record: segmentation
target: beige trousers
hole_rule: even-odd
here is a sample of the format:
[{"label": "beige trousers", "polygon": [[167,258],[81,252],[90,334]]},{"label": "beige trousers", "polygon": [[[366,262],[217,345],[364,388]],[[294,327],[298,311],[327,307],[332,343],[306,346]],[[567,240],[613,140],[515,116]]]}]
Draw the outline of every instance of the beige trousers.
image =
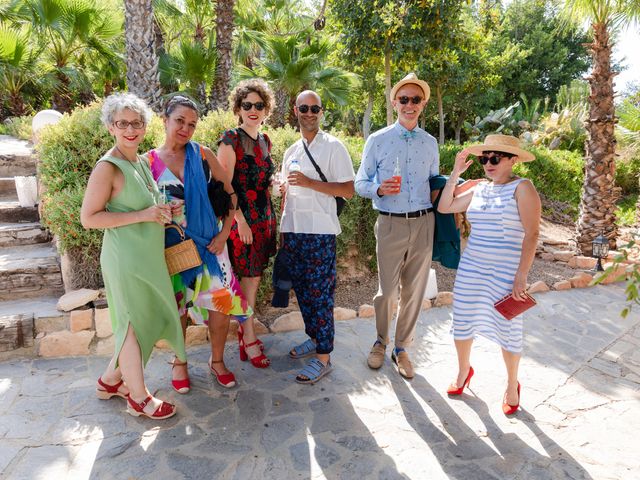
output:
[{"label": "beige trousers", "polygon": [[408,219],[404,218],[379,215],[375,225],[375,229],[379,284],[379,289],[373,300],[376,317],[377,339],[384,345],[389,344],[389,329],[394,313],[394,305],[399,297],[395,337],[395,345],[403,348],[412,344],[416,325],[427,285],[432,256],[435,217],[432,212],[421,217]]}]

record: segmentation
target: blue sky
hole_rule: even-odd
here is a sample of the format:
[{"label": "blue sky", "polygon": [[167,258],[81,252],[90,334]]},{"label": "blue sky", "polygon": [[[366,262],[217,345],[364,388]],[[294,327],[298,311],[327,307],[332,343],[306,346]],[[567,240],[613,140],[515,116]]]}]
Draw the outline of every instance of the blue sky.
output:
[{"label": "blue sky", "polygon": [[634,82],[640,86],[640,55],[638,52],[638,47],[640,44],[640,26],[635,25],[628,28],[620,35],[617,43],[614,47],[614,58],[622,61],[628,68],[622,72],[615,80],[616,87],[615,88],[618,93],[622,93]]}]

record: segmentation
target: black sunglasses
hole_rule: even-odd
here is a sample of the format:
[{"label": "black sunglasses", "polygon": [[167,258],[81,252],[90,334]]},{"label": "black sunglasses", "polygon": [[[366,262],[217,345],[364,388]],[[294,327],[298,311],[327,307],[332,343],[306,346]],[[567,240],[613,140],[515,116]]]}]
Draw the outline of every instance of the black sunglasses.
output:
[{"label": "black sunglasses", "polygon": [[265,105],[263,101],[253,103],[246,101],[248,102],[242,102],[241,104],[241,108],[246,111],[250,111],[253,106],[258,111],[262,111],[265,107]]},{"label": "black sunglasses", "polygon": [[322,107],[318,105],[311,105],[311,106],[304,104],[297,106],[299,112],[304,114],[308,112],[310,109],[313,114],[318,114],[322,109]]},{"label": "black sunglasses", "polygon": [[498,152],[490,152],[494,155],[484,155],[478,156],[478,160],[481,165],[485,165],[489,163],[494,166],[499,164],[502,158],[511,158],[514,156],[508,153]]},{"label": "black sunglasses", "polygon": [[420,103],[424,99],[420,96],[417,95],[412,97],[404,96],[397,97],[400,104],[405,105],[409,103],[410,100],[412,104],[416,105]]}]

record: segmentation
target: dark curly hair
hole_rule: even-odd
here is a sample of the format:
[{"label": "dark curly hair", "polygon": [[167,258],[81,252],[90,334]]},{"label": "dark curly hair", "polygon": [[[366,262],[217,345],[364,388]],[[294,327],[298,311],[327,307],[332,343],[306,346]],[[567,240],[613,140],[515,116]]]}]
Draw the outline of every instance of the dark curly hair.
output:
[{"label": "dark curly hair", "polygon": [[238,83],[230,95],[229,99],[229,103],[232,109],[233,113],[239,117],[239,124],[243,123],[240,114],[241,104],[251,92],[258,94],[265,105],[265,121],[271,112],[274,104],[274,98],[273,93],[266,81],[260,78],[253,78],[255,79],[244,80]]}]

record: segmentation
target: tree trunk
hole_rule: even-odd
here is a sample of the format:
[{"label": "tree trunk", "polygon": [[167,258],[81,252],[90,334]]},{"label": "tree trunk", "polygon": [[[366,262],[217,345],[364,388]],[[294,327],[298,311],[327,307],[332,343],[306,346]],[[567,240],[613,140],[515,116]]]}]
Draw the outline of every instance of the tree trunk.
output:
[{"label": "tree trunk", "polygon": [[274,90],[275,105],[268,120],[269,125],[275,128],[283,127],[286,123],[287,116],[290,100],[288,93],[281,87]]},{"label": "tree trunk", "polygon": [[589,116],[585,124],[587,132],[585,163],[585,172],[576,237],[577,250],[583,255],[592,255],[592,240],[602,232],[609,239],[610,247],[615,248],[615,239],[617,235],[617,228],[615,224],[615,216],[616,202],[620,195],[620,188],[615,186],[615,148],[616,142],[614,132],[616,120],[615,115],[613,83],[614,74],[611,70],[611,46],[606,24],[593,24],[594,38],[589,50],[593,58],[593,70],[588,79],[590,85],[589,106]]},{"label": "tree trunk", "polygon": [[374,96],[372,92],[370,92],[366,108],[364,112],[362,124],[362,130],[363,136],[366,141],[370,133],[371,125],[371,117],[374,105]]},{"label": "tree trunk", "polygon": [[228,100],[230,88],[230,82],[232,66],[232,47],[234,24],[234,8],[235,0],[218,0],[216,4],[216,38],[217,58],[215,76],[212,87],[210,102],[210,106],[211,110],[228,108]]},{"label": "tree trunk", "polygon": [[385,93],[386,115],[387,125],[391,125],[393,122],[393,108],[390,97],[391,87],[391,52],[389,47],[385,51]]},{"label": "tree trunk", "polygon": [[158,67],[159,59],[156,44],[156,34],[153,10],[153,0],[128,0],[124,2],[125,8],[125,33],[127,78],[128,90],[143,99],[156,111],[160,111],[160,101],[162,93],[160,84]]},{"label": "tree trunk", "polygon": [[71,111],[73,103],[69,90],[70,79],[60,70],[55,73],[59,84],[54,93],[52,99],[52,108],[62,113],[67,113]]},{"label": "tree trunk", "polygon": [[465,115],[464,114],[460,114],[455,125],[454,124],[455,138],[455,142],[458,146],[461,142],[461,131],[464,124],[465,119]]},{"label": "tree trunk", "polygon": [[438,109],[439,127],[439,144],[443,146],[445,138],[444,124],[443,101],[441,86],[440,88],[439,84],[436,88],[437,104]]},{"label": "tree trunk", "polygon": [[9,111],[11,116],[19,117],[27,114],[27,107],[20,91],[10,92],[8,96]]}]

